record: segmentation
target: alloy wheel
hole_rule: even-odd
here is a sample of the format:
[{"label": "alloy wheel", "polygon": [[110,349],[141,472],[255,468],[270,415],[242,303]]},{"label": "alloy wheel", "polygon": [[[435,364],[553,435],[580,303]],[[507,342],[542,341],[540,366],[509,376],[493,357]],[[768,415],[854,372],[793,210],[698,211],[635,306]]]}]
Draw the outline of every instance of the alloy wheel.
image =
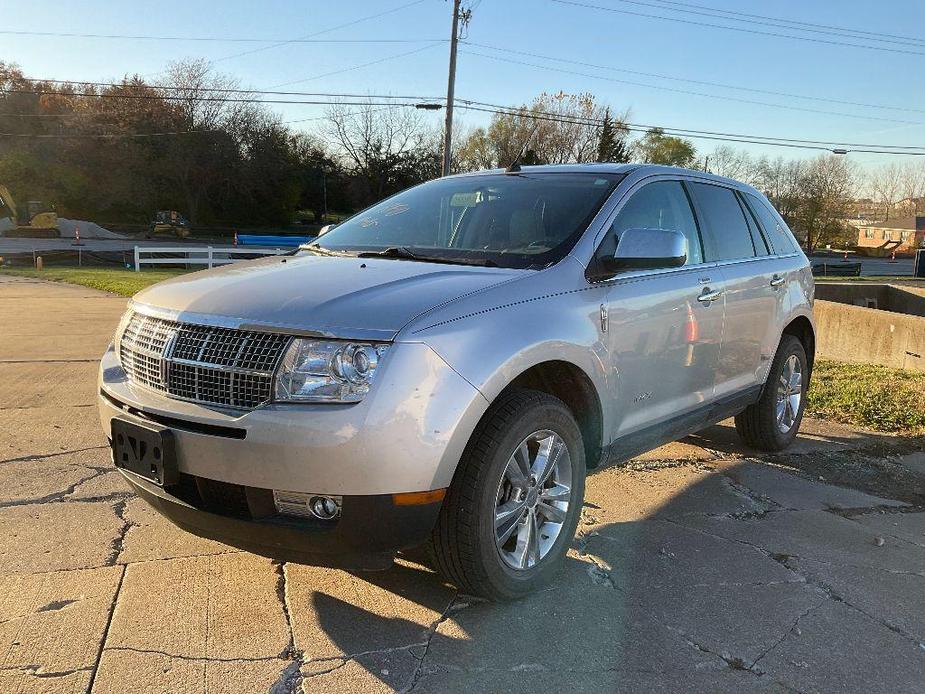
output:
[{"label": "alloy wheel", "polygon": [[572,493],[572,475],[570,454],[564,440],[552,430],[540,430],[529,435],[521,442],[510,457],[501,475],[494,510],[494,525],[496,546],[504,562],[512,569],[525,570],[533,567],[545,557],[557,540],[568,514]]},{"label": "alloy wheel", "polygon": [[792,353],[784,363],[778,383],[776,409],[776,418],[778,427],[781,433],[787,434],[791,431],[797,418],[803,393],[802,367],[799,358]]}]

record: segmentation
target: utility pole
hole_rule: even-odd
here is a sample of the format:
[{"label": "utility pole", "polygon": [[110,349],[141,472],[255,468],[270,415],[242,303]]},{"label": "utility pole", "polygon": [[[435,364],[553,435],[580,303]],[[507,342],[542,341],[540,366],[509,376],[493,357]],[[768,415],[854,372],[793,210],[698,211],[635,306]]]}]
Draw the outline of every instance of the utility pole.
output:
[{"label": "utility pole", "polygon": [[449,67],[447,94],[442,175],[446,177],[450,173],[452,153],[451,149],[452,143],[452,129],[455,87],[458,34],[460,15],[460,6],[461,0],[453,0],[453,7],[452,30],[450,42]]}]

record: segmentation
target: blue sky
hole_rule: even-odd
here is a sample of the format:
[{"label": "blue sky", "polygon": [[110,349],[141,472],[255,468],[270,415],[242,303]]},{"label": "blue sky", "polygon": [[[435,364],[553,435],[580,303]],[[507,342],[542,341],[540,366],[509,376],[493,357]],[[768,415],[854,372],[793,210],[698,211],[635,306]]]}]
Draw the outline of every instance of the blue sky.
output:
[{"label": "blue sky", "polygon": [[[925,61],[925,38],[882,45],[918,55],[779,38],[585,8],[543,0],[469,0],[475,5],[467,41],[533,54],[610,67],[628,72],[597,69],[466,45],[460,47],[456,96],[499,104],[521,104],[542,91],[592,92],[619,111],[630,107],[634,122],[707,130],[836,141],[925,146],[925,102],[920,87]],[[291,43],[232,58],[228,56],[311,34],[408,3],[412,0],[325,2],[160,0],[156,2],[69,2],[6,0],[0,29],[108,34],[232,37],[267,40],[267,44],[249,43],[71,38],[0,35],[0,60],[17,63],[30,77],[98,81],[138,72],[154,79],[169,60],[192,56],[216,60],[216,69],[235,75],[245,86],[260,88],[297,81],[288,88],[308,91],[440,95],[446,92],[446,43]],[[916,36],[925,19],[925,4],[919,0],[891,0],[885,4],[863,0],[821,1],[684,0],[713,7],[893,35]],[[447,39],[452,5],[446,0],[423,0],[407,8],[322,35],[317,39]],[[788,33],[780,29],[654,9],[655,0],[579,0],[588,4],[702,22],[729,24],[757,31]],[[888,110],[750,92],[683,81],[692,80],[912,110]],[[323,106],[273,106],[287,120],[322,115]],[[797,150],[741,145],[755,154],[810,156]],[[460,111],[457,120],[465,126],[484,124],[489,115]],[[851,154],[860,165],[912,158]],[[359,69],[323,75],[415,49],[413,53]],[[716,143],[696,139],[697,150],[710,151]],[[533,65],[504,62],[476,54],[489,54]],[[819,40],[846,41],[838,37],[816,34]],[[631,73],[655,73],[677,81]]]}]

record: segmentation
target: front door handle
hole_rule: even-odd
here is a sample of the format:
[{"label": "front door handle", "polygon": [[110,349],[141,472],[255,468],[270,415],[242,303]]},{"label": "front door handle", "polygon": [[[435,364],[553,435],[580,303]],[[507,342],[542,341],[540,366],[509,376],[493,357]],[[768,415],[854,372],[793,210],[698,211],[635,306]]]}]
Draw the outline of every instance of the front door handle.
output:
[{"label": "front door handle", "polygon": [[770,281],[770,286],[776,288],[782,286],[786,281],[784,277],[778,275],[774,275]]},{"label": "front door handle", "polygon": [[707,288],[705,288],[704,292],[700,294],[697,298],[698,301],[705,304],[708,304],[721,298],[724,293],[720,290],[711,291]]}]

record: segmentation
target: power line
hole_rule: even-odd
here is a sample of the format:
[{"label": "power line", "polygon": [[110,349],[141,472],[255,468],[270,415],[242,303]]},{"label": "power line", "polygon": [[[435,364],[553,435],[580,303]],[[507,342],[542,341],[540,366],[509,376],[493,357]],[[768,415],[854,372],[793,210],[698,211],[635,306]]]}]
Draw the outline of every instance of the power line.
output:
[{"label": "power line", "polygon": [[[810,145],[791,142],[768,141],[747,136],[694,134],[698,131],[681,131],[661,126],[644,126],[632,124],[621,125],[622,129],[633,132],[647,132],[655,128],[662,130],[666,135],[682,135],[691,139],[703,139],[717,141],[742,143],[820,151],[835,152],[834,148],[817,145]],[[536,120],[569,124],[590,125],[597,127],[603,127],[600,122],[565,117],[549,116],[524,111],[508,110],[470,105],[469,101],[459,100],[458,108],[484,112],[515,116]],[[901,151],[852,148],[848,150],[840,150],[845,153],[849,152],[894,155],[925,156],[925,151]]]},{"label": "power line", "polygon": [[211,61],[212,63],[220,62],[251,54],[268,50],[290,44],[298,40],[310,39],[325,34],[400,11],[407,8],[420,4],[426,0],[414,0],[396,7],[373,14],[364,16],[357,19],[302,36],[301,39],[281,41],[268,46],[253,49],[217,58]]},{"label": "power line", "polygon": [[[682,128],[668,126],[636,123],[618,123],[615,127],[629,126],[638,129],[648,130],[657,128],[678,133],[691,133],[748,138],[764,140],[793,142],[807,144],[880,148],[925,150],[925,146],[890,145],[807,139],[785,138],[772,136],[754,135]],[[603,126],[603,119],[591,117],[563,115],[559,113],[544,111],[538,111],[526,106],[516,108],[485,102],[463,99],[459,99],[462,103],[478,105],[507,112],[510,115],[526,116],[533,113],[545,116],[568,118],[572,122],[597,126]]]},{"label": "power line", "polygon": [[656,19],[689,25],[723,29],[756,35],[793,39],[803,41],[837,46],[867,49],[902,54],[923,56],[925,52],[847,42],[757,30],[673,17],[658,15],[585,3],[574,0],[550,0],[554,3],[634,16]]},{"label": "power line", "polygon": [[447,41],[442,39],[430,44],[413,50],[387,56],[371,61],[328,72],[300,79],[272,85],[270,89],[302,83],[359,69],[379,64],[391,60],[418,53],[445,43]]},{"label": "power line", "polygon": [[475,42],[465,41],[466,45],[479,47],[511,54],[536,58],[597,69],[674,81],[762,94],[844,105],[885,110],[921,113],[925,113],[925,109],[859,102],[832,98],[811,96],[708,81],[677,77],[669,75],[639,71],[551,56]]},{"label": "power line", "polygon": [[[344,114],[344,118],[351,118],[366,114],[371,114],[390,111],[403,106],[390,106],[387,107],[358,111],[352,113]],[[317,116],[308,118],[292,120],[280,121],[279,124],[283,125],[308,122],[323,120],[328,119],[328,116]]]},{"label": "power line", "polygon": [[921,122],[877,116],[856,114],[780,104],[731,96],[727,96],[670,87],[598,75],[545,65],[471,51],[462,51],[468,55],[473,55],[493,60],[526,66],[546,71],[551,71],[605,81],[636,86],[679,94],[698,96],[713,99],[717,99],[767,107],[776,108],[865,120],[877,121],[909,125],[921,125]]},{"label": "power line", "polygon": [[[383,106],[399,105],[418,106],[414,103],[398,104],[391,102],[372,101],[360,102],[341,102],[326,100],[267,99],[239,98],[220,96],[197,96],[196,101],[267,104],[289,104]],[[168,94],[138,94],[78,93],[71,93],[59,94],[62,96],[88,98],[148,100],[186,101],[187,97]],[[18,90],[0,89],[0,93],[41,95],[51,93],[47,91],[29,90]]]},{"label": "power line", "polygon": [[[851,151],[887,154],[925,155],[925,147],[814,140],[700,130],[636,123],[626,123],[619,126],[631,132],[646,132],[654,128],[660,128],[668,134],[699,139],[740,142],[770,146],[782,146],[831,151],[832,146],[853,148]],[[569,116],[547,112],[542,112],[472,100],[459,99],[459,106],[468,110],[557,122],[579,124],[600,127],[602,123],[601,119]],[[397,103],[393,101],[350,101],[236,98],[220,97],[199,97],[204,101],[225,101],[256,104],[271,103],[316,105],[373,106],[386,107],[380,110],[411,107],[420,108],[425,104],[412,102]],[[56,138],[81,137],[105,138],[128,137],[153,137],[201,133],[214,131],[199,130],[156,133],[76,134],[56,134],[0,133],[8,137]],[[181,96],[150,94],[117,94],[75,93],[68,96],[102,98],[183,100]],[[332,96],[358,96],[353,95],[311,92],[282,92],[283,95]],[[48,91],[16,90],[0,89],[0,93],[17,93],[42,94]],[[224,90],[229,92],[252,93],[265,93],[258,90]],[[322,118],[314,118],[286,122],[303,122]],[[425,99],[421,97],[424,101],[438,101],[435,99]],[[366,95],[367,99],[377,97]],[[392,98],[413,98],[405,96]],[[429,106],[443,106],[433,103]]]},{"label": "power line", "polygon": [[[238,37],[193,37],[146,35],[116,35],[26,31],[0,30],[0,34],[26,36],[61,37],[138,40],[237,43],[273,43],[276,39],[261,39]],[[323,44],[350,43],[424,43],[434,41],[445,41],[441,39],[406,39],[384,38],[354,39],[317,39],[302,38],[285,41],[280,43]]]},{"label": "power line", "polygon": [[[317,96],[351,98],[385,98],[431,100],[438,100],[444,97],[412,95],[401,95],[361,93],[286,91],[267,89],[216,88],[205,87],[201,91],[216,94],[278,95],[287,96]],[[47,78],[29,78],[31,82],[83,86],[88,86],[110,88],[140,88],[153,90],[189,92],[188,88],[183,86],[155,84],[141,84],[109,82],[78,82]],[[38,93],[68,96],[68,93],[55,90],[45,90]],[[0,92],[5,91],[12,93],[34,93],[36,92],[7,90],[0,88]]]},{"label": "power line", "polygon": [[[771,17],[761,17],[757,15],[750,15],[750,19],[727,15],[738,15],[739,13],[709,7],[662,0],[655,0],[655,3],[638,0],[615,0],[621,3],[653,8],[661,10],[714,18],[760,26],[765,26],[858,40],[879,42],[918,47],[925,47],[920,39],[886,37],[886,35],[867,32],[868,36],[858,36],[850,30],[838,29],[831,27],[823,28],[819,25],[807,25],[803,23],[776,19]],[[795,24],[805,26],[792,26]]]},{"label": "power line", "polygon": [[874,32],[831,25],[792,20],[778,17],[774,17],[729,10],[690,3],[680,2],[673,0],[656,0],[661,4],[695,8],[755,19],[768,20],[785,24],[800,25],[815,28],[829,29],[856,34],[864,34],[876,37],[881,36],[889,38],[899,39],[911,42],[925,43],[925,39],[904,35],[889,34],[881,32]]}]

